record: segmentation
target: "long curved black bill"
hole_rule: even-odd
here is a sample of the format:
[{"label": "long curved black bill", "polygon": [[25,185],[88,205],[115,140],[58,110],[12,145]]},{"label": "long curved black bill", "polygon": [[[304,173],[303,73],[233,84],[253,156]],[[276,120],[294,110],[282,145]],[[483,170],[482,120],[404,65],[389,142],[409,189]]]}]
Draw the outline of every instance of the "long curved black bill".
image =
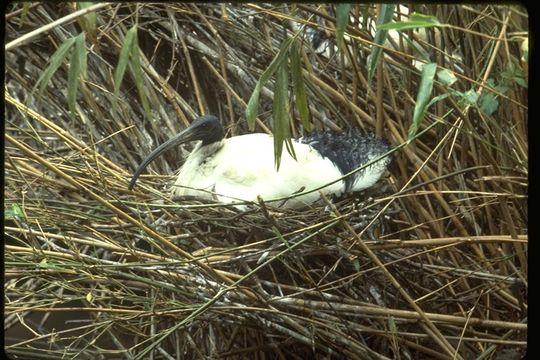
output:
[{"label": "long curved black bill", "polygon": [[170,148],[177,146],[190,141],[197,140],[197,135],[190,126],[188,128],[181,132],[179,134],[162,144],[148,155],[141,163],[135,172],[128,186],[128,190],[132,190],[135,185],[137,180],[140,175],[150,163],[158,157],[163,153]]}]

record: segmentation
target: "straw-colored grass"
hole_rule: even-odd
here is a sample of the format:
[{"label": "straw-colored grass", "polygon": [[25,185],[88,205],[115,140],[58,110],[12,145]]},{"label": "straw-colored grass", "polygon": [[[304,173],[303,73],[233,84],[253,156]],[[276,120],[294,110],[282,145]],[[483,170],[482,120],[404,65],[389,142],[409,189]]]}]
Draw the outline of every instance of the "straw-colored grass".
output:
[{"label": "straw-colored grass", "polygon": [[[427,109],[414,140],[406,146],[422,76],[411,60],[424,59],[401,39],[385,46],[371,83],[367,79],[367,57],[373,49],[373,34],[358,22],[349,22],[344,50],[331,57],[313,53],[307,40],[302,43],[302,66],[313,129],[366,128],[386,138],[396,150],[387,175],[374,187],[352,199],[326,199],[299,211],[276,209],[262,203],[245,212],[195,199],[171,199],[166,188],[186,154],[170,152],[151,165],[132,192],[126,188],[131,175],[146,154],[202,113],[219,115],[231,136],[249,132],[244,111],[259,78],[277,54],[285,32],[292,36],[300,24],[323,30],[333,44],[336,22],[329,5],[233,4],[91,4],[97,12],[69,16],[79,10],[73,3],[12,3],[6,14],[5,125],[5,350],[14,359],[155,359],[252,358],[433,359],[516,359],[526,351],[528,273],[527,268],[527,201],[528,171],[527,64],[522,45],[528,34],[527,11],[513,5],[414,6],[417,12],[435,16],[446,27],[427,29],[427,39],[416,42],[441,69],[452,70],[457,81],[450,86],[436,80],[430,98],[444,96]],[[48,82],[39,83],[57,49],[83,32],[87,75],[69,84],[73,58],[66,56]],[[130,63],[120,84],[114,81],[128,32],[136,23],[141,74]],[[255,131],[271,132],[273,78],[262,89]],[[376,19],[380,6],[354,5],[350,14]],[[291,102],[291,132],[298,137],[305,131]],[[70,97],[73,84],[78,84],[75,101]]]}]

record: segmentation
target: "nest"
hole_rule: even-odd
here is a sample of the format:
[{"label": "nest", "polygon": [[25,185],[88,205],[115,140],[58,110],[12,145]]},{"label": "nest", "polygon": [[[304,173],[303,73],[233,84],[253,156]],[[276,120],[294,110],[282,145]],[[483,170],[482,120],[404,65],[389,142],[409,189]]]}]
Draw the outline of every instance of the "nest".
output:
[{"label": "nest", "polygon": [[[344,50],[329,55],[312,50],[307,33],[317,31],[333,48],[336,22],[333,5],[205,4],[94,4],[96,12],[69,19],[65,17],[79,10],[68,3],[16,3],[6,13],[5,246],[5,350],[13,358],[141,359],[264,358],[422,359],[519,358],[526,350],[527,310],[527,63],[522,44],[527,39],[528,17],[523,9],[513,6],[418,6],[416,10],[452,27],[426,29],[427,39],[417,39],[417,46],[458,79],[452,86],[434,82],[432,98],[442,95],[416,126],[419,135],[405,147],[422,78],[413,61],[424,59],[401,38],[387,45],[371,83],[366,76],[366,62],[374,40],[367,19],[376,19],[379,7],[355,4],[351,9]],[[373,188],[345,199],[326,199],[300,210],[281,209],[261,202],[245,210],[195,199],[172,199],[166,188],[185,157],[170,153],[153,163],[132,192],[126,188],[131,175],[144,155],[188,124],[196,114],[211,113],[220,116],[231,136],[249,132],[244,115],[252,91],[286,39],[297,32],[301,34],[303,74],[312,128],[340,130],[362,127],[384,136],[395,150],[388,174]],[[74,58],[61,59],[44,87],[38,82],[53,64],[52,53],[83,32],[87,73],[78,77],[74,103],[69,80]],[[119,86],[114,77],[127,34],[136,23],[142,73],[139,78],[130,64]],[[261,92],[256,131],[269,133],[275,83],[269,81]],[[294,137],[308,131],[299,120],[289,124]],[[39,32],[25,39],[24,35],[38,28]],[[478,101],[463,102],[476,93]],[[293,103],[288,110],[297,118]],[[66,20],[48,28],[58,18]]]}]

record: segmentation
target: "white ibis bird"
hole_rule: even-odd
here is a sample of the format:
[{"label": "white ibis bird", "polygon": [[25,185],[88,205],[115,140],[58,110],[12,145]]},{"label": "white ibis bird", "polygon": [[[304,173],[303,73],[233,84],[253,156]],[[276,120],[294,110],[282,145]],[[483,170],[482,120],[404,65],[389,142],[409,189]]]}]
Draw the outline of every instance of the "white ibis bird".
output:
[{"label": "white ibis bird", "polygon": [[[281,203],[271,204],[292,208],[302,207],[315,201],[320,197],[318,191],[307,192],[322,187],[321,191],[326,194],[340,195],[357,191],[370,187],[381,177],[390,161],[388,156],[384,157],[365,168],[341,180],[343,176],[381,156],[388,151],[389,147],[383,140],[377,138],[372,134],[364,134],[357,130],[349,133],[319,132],[292,141],[296,160],[287,152],[283,153],[278,171],[274,164],[274,141],[271,135],[259,133],[224,138],[224,129],[216,116],[208,115],[195,119],[190,126],[157,148],[143,160],[134,174],[129,185],[129,189],[133,188],[138,177],[147,165],[168,149],[187,142],[199,140],[180,170],[172,188],[172,194],[178,196],[197,196],[225,203],[240,201],[257,201],[259,195],[264,201],[282,199]],[[283,198],[294,194],[298,195],[283,202]]]}]

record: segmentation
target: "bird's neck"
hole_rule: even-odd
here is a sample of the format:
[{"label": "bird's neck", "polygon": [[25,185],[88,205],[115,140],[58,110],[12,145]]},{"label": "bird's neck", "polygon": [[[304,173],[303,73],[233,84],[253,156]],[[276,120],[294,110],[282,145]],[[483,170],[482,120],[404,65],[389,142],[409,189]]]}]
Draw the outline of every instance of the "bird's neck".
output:
[{"label": "bird's neck", "polygon": [[193,151],[193,153],[198,153],[202,158],[206,158],[211,156],[216,153],[219,149],[221,149],[224,144],[224,140],[223,139],[221,140],[212,142],[208,144],[204,144],[203,142],[199,142],[196,146]]}]

